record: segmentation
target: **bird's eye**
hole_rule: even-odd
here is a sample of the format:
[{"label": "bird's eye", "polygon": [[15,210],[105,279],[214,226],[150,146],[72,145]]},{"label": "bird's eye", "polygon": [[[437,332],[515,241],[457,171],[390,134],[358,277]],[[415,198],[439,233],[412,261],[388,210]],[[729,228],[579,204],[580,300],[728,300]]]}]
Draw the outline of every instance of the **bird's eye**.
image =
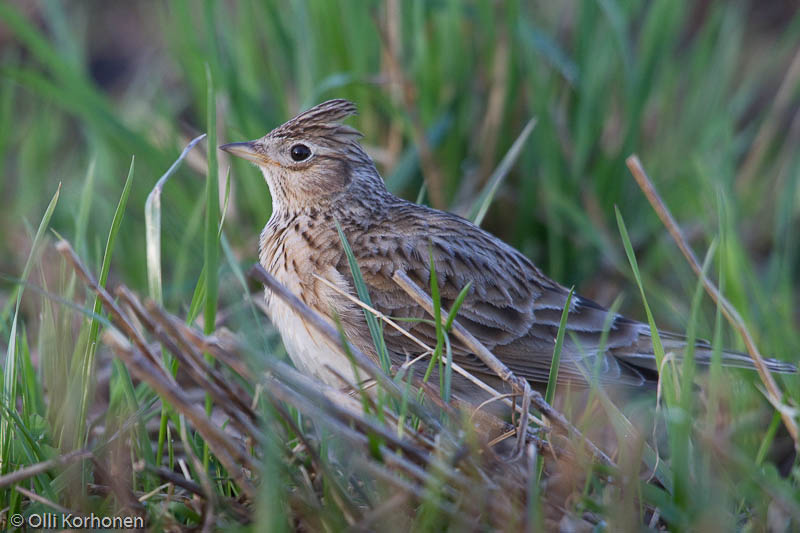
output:
[{"label": "bird's eye", "polygon": [[309,147],[303,144],[296,144],[291,147],[290,153],[291,157],[294,161],[299,162],[303,161],[309,158],[311,154],[311,151]]}]

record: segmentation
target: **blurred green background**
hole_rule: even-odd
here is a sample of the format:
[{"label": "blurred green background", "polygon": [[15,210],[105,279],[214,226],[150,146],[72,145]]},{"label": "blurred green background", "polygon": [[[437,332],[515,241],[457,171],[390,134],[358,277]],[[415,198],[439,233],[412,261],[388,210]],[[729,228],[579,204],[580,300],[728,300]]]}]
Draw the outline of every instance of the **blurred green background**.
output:
[{"label": "blurred green background", "polygon": [[[624,158],[637,153],[700,258],[716,239],[710,273],[746,321],[763,353],[792,361],[800,360],[800,81],[800,19],[796,2],[628,0],[506,2],[480,1],[177,0],[137,2],[3,0],[0,7],[0,347],[5,353],[10,338],[28,339],[18,351],[39,366],[23,382],[46,391],[49,404],[22,410],[50,420],[29,428],[44,445],[69,450],[69,431],[90,442],[90,426],[76,428],[57,402],[67,397],[66,370],[86,348],[86,322],[53,321],[47,299],[26,293],[21,310],[22,333],[11,335],[16,289],[39,221],[60,182],[62,189],[50,226],[70,241],[95,272],[99,270],[109,228],[133,155],[136,161],[132,187],[111,264],[109,285],[122,283],[147,294],[144,210],[146,196],[191,139],[207,130],[207,71],[214,83],[218,143],[258,138],[305,108],[330,98],[350,98],[361,112],[353,121],[391,190],[403,197],[466,215],[496,168],[531,118],[537,123],[495,196],[483,226],[521,250],[554,279],[607,306],[622,293],[621,311],[643,320],[644,313],[617,228],[613,207],[618,206],[629,230],[650,305],[661,328],[685,332],[697,280],[627,170]],[[202,141],[166,185],[161,199],[164,305],[185,317],[203,265],[206,159]],[[252,326],[267,331],[266,321],[238,322],[244,311],[240,273],[257,259],[257,238],[270,213],[270,196],[260,173],[251,165],[219,153],[221,198],[225,196],[225,177],[230,171],[231,193],[224,224],[225,250],[219,271],[220,305],[218,324],[254,337]],[[739,387],[720,411],[729,438],[745,452],[752,472],[759,472],[780,422],[754,387]],[[50,245],[36,258],[31,282],[71,299],[76,291]],[[109,352],[102,351],[96,374],[92,367],[73,385],[78,392],[92,390],[87,380],[107,383]],[[696,324],[699,336],[712,337],[716,309],[706,298]],[[681,503],[696,516],[717,518],[707,503],[721,492],[708,489],[704,497]],[[709,487],[729,487],[731,507],[742,508],[739,487],[722,474]],[[781,376],[780,385],[798,402],[798,376]],[[722,344],[741,349],[742,343],[726,326],[722,332]],[[770,496],[758,487],[755,507],[763,518]],[[791,442],[776,440],[791,463]],[[744,371],[735,388],[756,376]],[[100,398],[91,408],[101,412],[108,398]],[[123,394],[111,386],[109,404]],[[7,383],[18,378],[6,365]]]},{"label": "blurred green background", "polygon": [[[537,125],[495,199],[484,226],[526,253],[552,277],[607,305],[620,292],[633,295],[613,213],[617,204],[626,221],[662,326],[684,330],[694,278],[624,166],[625,156],[637,153],[700,256],[716,235],[725,241],[713,270],[726,272],[722,288],[753,326],[765,351],[793,360],[800,354],[797,227],[800,217],[798,87],[800,76],[800,21],[793,2],[586,1],[582,2],[399,1],[369,2],[173,1],[165,2],[6,2],[0,5],[0,165],[3,175],[0,203],[0,273],[18,275],[27,256],[31,230],[60,182],[64,188],[52,227],[75,242],[82,256],[97,266],[131,157],[136,156],[136,170],[129,205],[112,264],[111,277],[142,291],[146,286],[143,219],[145,197],[190,139],[206,129],[206,65],[215,79],[219,143],[257,138],[306,107],[334,96],[356,101],[361,113],[354,121],[392,191],[414,200],[426,180],[425,203],[464,214],[526,122],[535,116]],[[201,267],[204,157],[197,149],[163,191],[164,284],[167,307],[185,310]],[[271,212],[268,191],[255,167],[220,156],[221,187],[230,164],[233,191],[224,231],[243,266],[256,259],[257,236]],[[627,297],[622,310],[643,318],[639,299]],[[711,332],[706,319],[700,333]]]}]

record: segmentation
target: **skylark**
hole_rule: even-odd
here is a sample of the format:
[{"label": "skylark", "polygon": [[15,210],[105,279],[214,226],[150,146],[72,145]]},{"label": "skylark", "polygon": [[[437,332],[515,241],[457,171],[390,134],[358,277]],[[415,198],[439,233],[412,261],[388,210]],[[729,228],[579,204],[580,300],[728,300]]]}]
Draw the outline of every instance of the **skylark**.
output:
[{"label": "skylark", "polygon": [[[515,373],[534,384],[547,382],[560,318],[568,296],[568,290],[542,273],[527,257],[489,233],[459,216],[406,201],[389,192],[370,157],[359,144],[360,132],[340,122],[357,111],[353,103],[341,99],[324,102],[295,117],[258,140],[226,144],[221,149],[255,163],[262,171],[271,193],[273,212],[260,237],[260,261],[263,267],[312,308],[332,321],[337,314],[351,342],[378,361],[362,308],[317,278],[321,277],[348,294],[355,295],[353,277],[336,228],[337,220],[354,252],[375,307],[389,317],[431,318],[393,280],[393,274],[401,270],[421,287],[429,288],[429,261],[432,254],[444,309],[449,309],[464,286],[472,284],[456,319]],[[605,350],[598,349],[608,311],[597,303],[576,295],[570,304],[558,380],[582,383],[599,366],[599,382],[638,387],[651,383],[657,374],[649,325],[616,314],[611,319]],[[337,388],[343,384],[337,373],[355,383],[351,363],[342,350],[305,325],[301,316],[268,292],[266,296],[269,317],[280,333],[290,356],[297,368]],[[498,389],[500,380],[469,350],[453,338],[453,361]],[[392,328],[384,328],[385,343],[394,364],[399,364],[420,353],[419,346]],[[436,345],[436,332],[428,319],[401,323],[410,333],[431,346]],[[476,402],[476,388],[463,377],[453,374],[453,392],[463,400]],[[682,334],[659,332],[665,348],[680,357],[686,345]],[[753,368],[749,356],[733,352],[722,353],[724,365]],[[708,342],[697,341],[694,354],[699,364],[709,364],[712,351]],[[777,372],[795,372],[793,365],[770,359],[767,366]],[[422,361],[417,368],[426,368],[428,361]]]}]

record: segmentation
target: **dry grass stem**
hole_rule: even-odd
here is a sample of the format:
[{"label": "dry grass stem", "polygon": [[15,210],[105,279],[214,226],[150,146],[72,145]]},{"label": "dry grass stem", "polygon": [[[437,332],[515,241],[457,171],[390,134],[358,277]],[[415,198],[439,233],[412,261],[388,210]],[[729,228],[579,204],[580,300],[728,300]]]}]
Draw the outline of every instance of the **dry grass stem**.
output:
[{"label": "dry grass stem", "polygon": [[132,341],[150,363],[158,368],[158,372],[167,376],[171,377],[162,366],[160,361],[153,353],[139,330],[135,327],[130,318],[116,303],[109,293],[104,288],[99,286],[95,278],[88,270],[67,241],[61,240],[55,244],[56,250],[62,254],[78,275],[100,298],[104,306],[109,312],[113,320]]},{"label": "dry grass stem", "polygon": [[749,354],[752,358],[760,378],[765,387],[768,400],[780,413],[784,423],[794,442],[796,451],[800,454],[800,431],[796,420],[785,410],[781,408],[783,395],[773,377],[767,368],[763,358],[740,314],[727,300],[720,292],[713,282],[704,274],[701,266],[685,238],[680,228],[653,185],[637,156],[633,155],[625,159],[628,167],[653,208],[696,274],[702,281],[706,291],[720,308],[725,316],[742,338]]},{"label": "dry grass stem", "polygon": [[[56,245],[57,250],[66,258],[76,272],[84,281],[101,299],[116,325],[122,328],[134,342],[134,347],[114,329],[107,329],[103,338],[123,361],[135,377],[147,383],[167,402],[184,414],[208,443],[221,463],[249,497],[255,498],[255,489],[242,472],[243,467],[253,471],[257,470],[257,465],[247,453],[209,419],[201,409],[186,395],[152,352],[142,334],[132,324],[131,319],[113,300],[105,289],[100,287],[78,257],[68,242],[61,240]],[[129,303],[136,307],[137,302],[134,298]]]},{"label": "dry grass stem", "polygon": [[[389,394],[399,400],[403,399],[403,393],[395,382],[385,375],[373,360],[356,347],[342,338],[338,331],[282,285],[261,266],[257,264],[250,268],[248,276],[262,283],[277,296],[300,314],[309,325],[324,335],[332,342],[342,346],[344,350],[350,352],[358,365],[372,378],[376,380]],[[409,409],[427,425],[436,429],[441,429],[440,423],[420,405],[413,401],[408,400]]]},{"label": "dry grass stem", "polygon": [[14,489],[31,500],[36,501],[65,515],[71,514],[77,516],[84,516],[82,513],[78,513],[64,507],[40,495],[21,486],[17,485]]},{"label": "dry grass stem", "polygon": [[193,400],[183,393],[181,388],[157,373],[147,360],[122,337],[108,329],[103,339],[123,361],[134,376],[147,383],[161,396],[163,401],[170,403],[187,418],[208,443],[221,463],[236,482],[249,497],[255,498],[255,489],[242,472],[243,467],[254,472],[257,468],[257,463],[228,435],[213,423]]},{"label": "dry grass stem", "polygon": [[115,293],[133,310],[137,316],[168,350],[179,358],[184,368],[195,382],[212,395],[219,404],[229,415],[233,423],[244,433],[255,439],[259,433],[253,423],[257,415],[250,410],[248,395],[216,372],[208,365],[199,352],[185,341],[179,333],[170,336],[154,318],[162,318],[163,314],[156,311],[157,306],[151,303],[147,305],[146,312],[136,297],[125,287],[119,287]]},{"label": "dry grass stem", "polygon": [[[613,462],[603,451],[587,438],[570,422],[559,412],[547,403],[539,392],[531,389],[527,381],[516,376],[468,331],[455,320],[452,324],[454,334],[462,342],[485,364],[492,370],[504,381],[510,384],[517,394],[529,395],[531,403],[556,425],[569,434],[574,435],[582,440],[595,458],[606,465],[613,466]],[[402,288],[421,306],[433,317],[434,313],[433,303],[430,297],[403,272],[397,271],[392,278]],[[448,316],[448,310],[442,309],[442,318]]]},{"label": "dry grass stem", "polygon": [[0,477],[0,488],[14,484],[52,469],[70,464],[76,461],[92,457],[92,452],[85,450],[77,450],[65,454],[53,459],[22,468]]},{"label": "dry grass stem", "polygon": [[414,342],[427,352],[433,352],[433,349],[427,345],[422,341],[410,333],[404,328],[395,322],[384,314],[363,302],[351,294],[347,293],[340,288],[321,276],[313,274],[314,277],[328,287],[351,301],[355,304],[370,312],[375,316],[382,320],[397,331]]},{"label": "dry grass stem", "polygon": [[[434,349],[412,334],[384,314],[363,302],[352,295],[347,293],[340,288],[321,276],[314,274],[314,277],[331,289],[372,314],[417,344],[425,351],[414,358],[402,364],[400,367],[403,370],[407,369],[419,361],[432,354]],[[478,409],[494,401],[502,400],[504,404],[511,408],[515,405],[508,399],[515,395],[504,394],[499,392],[454,362],[452,365],[453,371],[466,378],[472,383],[484,391],[494,396],[481,404]],[[533,421],[540,425],[545,425],[542,421],[535,417],[531,417]],[[516,410],[521,413],[521,407],[515,406]]]},{"label": "dry grass stem", "polygon": [[778,89],[775,97],[771,102],[770,108],[759,128],[755,138],[749,150],[736,180],[736,185],[740,190],[745,188],[751,184],[767,151],[773,146],[773,140],[780,127],[782,118],[791,110],[792,101],[800,78],[800,48],[795,53],[791,63]]}]

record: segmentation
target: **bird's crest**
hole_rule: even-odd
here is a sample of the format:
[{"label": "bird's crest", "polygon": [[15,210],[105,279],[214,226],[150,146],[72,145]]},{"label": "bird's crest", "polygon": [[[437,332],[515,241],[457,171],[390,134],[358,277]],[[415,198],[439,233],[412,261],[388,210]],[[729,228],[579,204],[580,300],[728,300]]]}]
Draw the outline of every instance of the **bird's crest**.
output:
[{"label": "bird's crest", "polygon": [[293,118],[271,132],[272,137],[301,137],[311,135],[325,137],[332,139],[341,136],[348,138],[359,138],[362,134],[352,127],[341,124],[341,121],[350,116],[357,114],[357,108],[355,104],[345,99],[334,99],[319,104]]}]

